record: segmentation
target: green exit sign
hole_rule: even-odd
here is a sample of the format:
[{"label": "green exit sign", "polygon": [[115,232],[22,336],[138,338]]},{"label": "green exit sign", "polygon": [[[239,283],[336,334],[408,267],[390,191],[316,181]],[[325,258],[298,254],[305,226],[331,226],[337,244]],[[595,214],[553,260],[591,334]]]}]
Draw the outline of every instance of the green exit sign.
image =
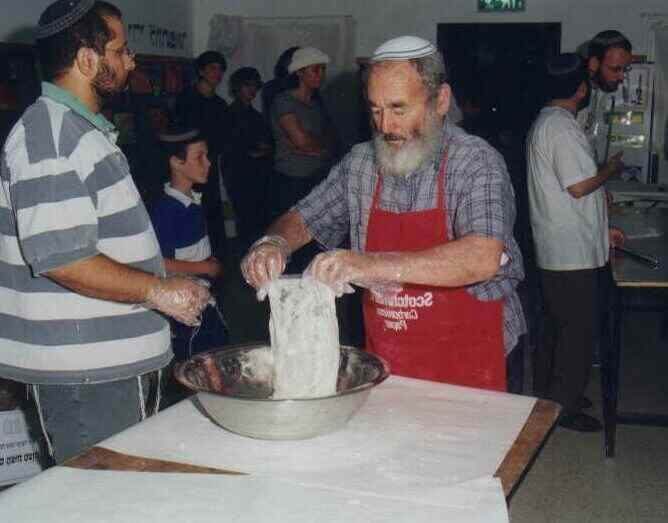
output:
[{"label": "green exit sign", "polygon": [[525,0],[478,0],[478,11],[483,12],[513,11],[525,11]]}]

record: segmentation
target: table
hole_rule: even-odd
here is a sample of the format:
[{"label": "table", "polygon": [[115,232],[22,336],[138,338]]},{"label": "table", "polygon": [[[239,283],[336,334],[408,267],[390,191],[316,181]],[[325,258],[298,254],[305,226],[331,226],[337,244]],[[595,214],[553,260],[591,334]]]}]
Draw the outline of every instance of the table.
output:
[{"label": "table", "polygon": [[[626,207],[628,208],[615,208],[611,216],[611,223],[625,231],[631,231],[634,235],[624,245],[630,249],[649,254],[659,259],[660,267],[656,270],[623,255],[617,255],[610,258],[614,285],[610,310],[612,325],[612,334],[607,347],[602,353],[601,365],[604,427],[605,433],[605,453],[607,457],[615,457],[616,430],[617,424],[633,424],[663,426],[668,426],[668,416],[664,416],[618,412],[618,394],[619,390],[622,323],[624,313],[628,311],[664,311],[665,307],[633,305],[624,302],[624,291],[630,289],[668,289],[668,242],[665,236],[668,231],[668,209]],[[650,234],[642,233],[650,230]]]},{"label": "table", "polygon": [[[519,435],[497,469],[495,474],[501,481],[505,497],[509,500],[517,489],[522,478],[527,472],[552,430],[560,412],[560,406],[555,402],[539,399],[535,404]],[[96,446],[83,454],[68,461],[63,466],[81,469],[128,471],[196,473],[203,473],[225,475],[239,475],[241,472],[208,467],[197,466],[170,461],[151,459],[126,454]]]},{"label": "table", "polygon": [[606,189],[612,194],[615,202],[617,203],[638,201],[657,202],[668,202],[668,186],[661,184],[647,184],[640,182],[612,181],[608,181],[605,185]]},{"label": "table", "polygon": [[[506,498],[510,497],[551,431],[560,409],[550,401],[392,376],[373,391],[365,405],[342,430],[310,440],[274,442],[240,437],[218,428],[189,401],[182,402],[109,439],[83,455],[0,494],[3,513],[15,521],[58,521],[65,512],[69,521],[85,521],[95,513],[95,521],[154,521],[166,516],[178,521],[186,513],[191,521],[204,521],[222,507],[229,521],[343,522],[364,520],[370,523],[391,520],[418,523],[441,521],[476,523],[507,522]],[[116,507],[113,513],[103,502]]]}]

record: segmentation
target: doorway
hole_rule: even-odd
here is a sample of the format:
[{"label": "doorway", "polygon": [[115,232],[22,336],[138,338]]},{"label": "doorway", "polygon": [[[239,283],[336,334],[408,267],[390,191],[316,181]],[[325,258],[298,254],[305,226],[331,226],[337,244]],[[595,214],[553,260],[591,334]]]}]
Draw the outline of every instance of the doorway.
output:
[{"label": "doorway", "polygon": [[464,117],[461,125],[470,133],[483,137],[504,156],[516,192],[517,212],[515,235],[529,267],[533,258],[529,224],[528,199],[526,192],[526,166],[524,144],[527,132],[544,101],[544,73],[547,61],[560,53],[561,23],[444,23],[437,26],[438,47],[444,56],[451,86]]}]

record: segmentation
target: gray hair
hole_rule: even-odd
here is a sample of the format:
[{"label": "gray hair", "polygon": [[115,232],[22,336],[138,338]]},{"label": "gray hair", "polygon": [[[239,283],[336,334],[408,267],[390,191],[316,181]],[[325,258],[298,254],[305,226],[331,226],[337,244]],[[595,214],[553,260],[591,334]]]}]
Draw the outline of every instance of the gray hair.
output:
[{"label": "gray hair", "polygon": [[[436,98],[443,84],[447,82],[447,75],[444,61],[440,51],[424,57],[411,59],[407,60],[416,70],[423,84],[427,90],[430,98]],[[380,61],[368,64],[363,71],[363,82],[365,93],[369,77],[374,67],[380,64],[386,63],[388,61]]]}]

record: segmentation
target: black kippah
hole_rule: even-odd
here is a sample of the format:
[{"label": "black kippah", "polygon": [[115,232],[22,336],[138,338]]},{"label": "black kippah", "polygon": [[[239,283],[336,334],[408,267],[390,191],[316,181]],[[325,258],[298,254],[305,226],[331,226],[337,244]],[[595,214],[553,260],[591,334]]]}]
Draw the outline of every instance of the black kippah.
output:
[{"label": "black kippah", "polygon": [[553,58],[548,62],[547,71],[550,76],[558,76],[556,77],[566,76],[576,72],[584,65],[581,57],[574,53],[564,53]]},{"label": "black kippah", "polygon": [[71,26],[77,22],[94,7],[95,0],[58,0],[46,8],[40,17],[36,31],[36,39],[43,39],[58,33]]},{"label": "black kippah", "polygon": [[198,129],[178,127],[179,126],[172,126],[157,136],[161,142],[172,144],[183,143],[189,142],[197,138],[200,134]]}]

